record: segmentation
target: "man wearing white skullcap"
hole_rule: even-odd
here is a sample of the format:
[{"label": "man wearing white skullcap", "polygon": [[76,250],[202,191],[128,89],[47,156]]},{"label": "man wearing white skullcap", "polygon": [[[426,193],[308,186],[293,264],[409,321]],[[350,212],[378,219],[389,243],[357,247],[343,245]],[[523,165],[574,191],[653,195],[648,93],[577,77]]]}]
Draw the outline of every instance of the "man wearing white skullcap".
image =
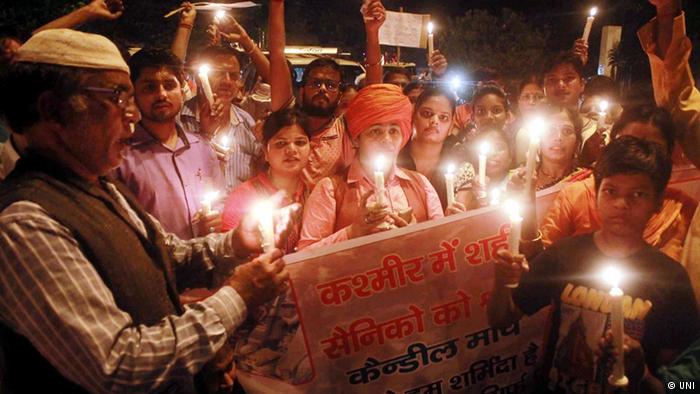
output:
[{"label": "man wearing white skullcap", "polygon": [[[13,93],[11,99],[3,98],[0,107],[13,131],[27,137],[28,150],[0,188],[0,332],[5,360],[0,392],[198,392],[197,374],[245,318],[247,311],[283,292],[288,275],[277,250],[236,266],[247,255],[260,249],[256,222],[249,218],[237,230],[185,242],[165,232],[157,221],[144,212],[125,188],[104,176],[120,164],[133,124],[138,121],[128,67],[114,44],[104,37],[65,29],[41,31],[23,45],[2,86]],[[212,285],[214,277],[224,284],[212,297],[184,308],[178,301],[179,289]]]}]

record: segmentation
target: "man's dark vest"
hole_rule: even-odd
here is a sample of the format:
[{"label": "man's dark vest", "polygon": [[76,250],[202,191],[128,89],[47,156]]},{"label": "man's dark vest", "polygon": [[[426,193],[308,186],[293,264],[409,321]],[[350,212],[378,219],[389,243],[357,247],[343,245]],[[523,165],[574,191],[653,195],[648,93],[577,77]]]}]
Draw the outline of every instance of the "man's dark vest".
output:
[{"label": "man's dark vest", "polygon": [[[143,222],[147,232],[147,237],[143,236],[131,222],[126,212],[116,200],[99,185],[94,185],[40,157],[22,158],[11,175],[0,188],[0,212],[13,203],[19,201],[30,201],[38,204],[55,220],[70,230],[85,257],[89,260],[113,295],[117,305],[120,309],[130,314],[135,325],[153,325],[168,315],[179,315],[184,311],[179,302],[172,262],[166,250],[164,241],[151,220],[125,188],[117,186],[120,191]],[[27,339],[2,325],[2,347],[6,363],[2,385],[2,392],[30,392],[75,393],[84,391],[59,374],[33,347]],[[186,381],[174,382],[164,388],[164,392],[194,392],[192,379]]]}]

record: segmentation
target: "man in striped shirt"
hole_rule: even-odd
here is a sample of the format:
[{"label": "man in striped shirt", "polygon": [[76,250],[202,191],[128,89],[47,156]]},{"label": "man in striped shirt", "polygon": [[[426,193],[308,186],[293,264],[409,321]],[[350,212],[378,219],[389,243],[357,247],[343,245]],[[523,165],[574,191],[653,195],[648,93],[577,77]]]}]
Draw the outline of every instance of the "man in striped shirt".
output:
[{"label": "man in striped shirt", "polygon": [[[14,131],[27,137],[29,148],[0,188],[0,331],[5,359],[1,392],[199,392],[198,374],[245,318],[247,311],[283,292],[288,278],[279,250],[264,254],[247,263],[237,264],[248,252],[260,248],[255,221],[244,222],[235,231],[184,241],[163,230],[159,223],[144,211],[120,184],[111,182],[104,175],[119,165],[134,123],[138,122],[129,70],[114,44],[104,37],[59,28],[35,34],[19,51],[17,63],[12,67],[3,85],[17,94],[2,103],[2,112]],[[210,283],[216,278],[222,278],[223,287],[206,300],[183,307],[178,300],[178,289]]]}]

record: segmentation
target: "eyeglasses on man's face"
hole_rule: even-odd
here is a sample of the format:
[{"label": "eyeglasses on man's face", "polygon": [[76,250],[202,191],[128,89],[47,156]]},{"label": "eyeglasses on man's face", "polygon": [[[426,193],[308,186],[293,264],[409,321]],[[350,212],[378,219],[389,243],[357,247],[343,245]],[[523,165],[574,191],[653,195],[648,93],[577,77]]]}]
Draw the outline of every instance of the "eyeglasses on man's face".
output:
[{"label": "eyeglasses on man's face", "polygon": [[105,87],[97,87],[90,86],[86,87],[83,87],[82,90],[96,93],[100,94],[107,95],[110,100],[117,105],[120,109],[126,109],[131,101],[133,96],[132,92],[121,87],[115,87],[111,88]]},{"label": "eyeglasses on man's face", "polygon": [[340,82],[328,79],[311,78],[306,82],[306,86],[315,89],[319,89],[323,86],[325,86],[327,90],[331,92],[335,92],[339,90],[340,86]]}]

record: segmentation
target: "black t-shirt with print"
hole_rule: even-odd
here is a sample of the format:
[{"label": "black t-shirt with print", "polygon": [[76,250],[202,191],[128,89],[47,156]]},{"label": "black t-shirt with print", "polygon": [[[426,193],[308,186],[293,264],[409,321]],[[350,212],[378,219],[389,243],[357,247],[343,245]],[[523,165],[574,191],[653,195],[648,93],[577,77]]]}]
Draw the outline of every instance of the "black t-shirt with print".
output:
[{"label": "black t-shirt with print", "polygon": [[598,341],[609,326],[609,297],[610,285],[603,280],[601,274],[610,264],[618,267],[624,276],[619,288],[624,291],[625,333],[641,342],[651,368],[656,369],[655,361],[660,349],[686,349],[700,333],[700,323],[693,293],[687,273],[680,264],[648,245],[634,255],[624,259],[613,259],[603,254],[596,245],[592,233],[560,240],[535,258],[530,264],[530,271],[523,275],[519,287],[513,290],[512,295],[515,305],[526,314],[530,315],[549,305],[554,305],[551,327],[545,338],[547,381],[550,390],[557,392],[599,392],[609,373],[600,367],[594,354]]}]

